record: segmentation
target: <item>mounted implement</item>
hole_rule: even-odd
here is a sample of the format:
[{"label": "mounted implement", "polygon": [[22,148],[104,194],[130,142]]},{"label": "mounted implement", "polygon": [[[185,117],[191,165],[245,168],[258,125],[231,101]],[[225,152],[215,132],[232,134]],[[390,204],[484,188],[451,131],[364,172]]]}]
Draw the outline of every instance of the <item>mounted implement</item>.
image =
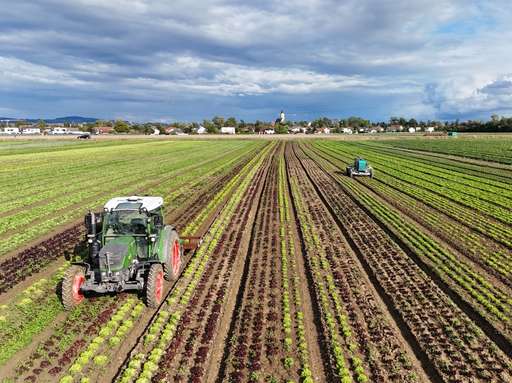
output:
[{"label": "mounted implement", "polygon": [[159,197],[143,197],[133,196],[113,198],[106,203],[102,213],[88,213],[85,217],[85,224],[87,231],[88,255],[82,262],[76,262],[67,270],[62,283],[62,300],[65,308],[70,309],[79,304],[84,298],[84,292],[113,293],[130,290],[143,291],[147,305],[154,308],[160,304],[164,295],[164,280],[172,282],[178,279],[189,257],[184,256],[184,250],[194,250],[201,242],[201,237],[187,237],[181,239],[173,226],[164,224],[163,198]]},{"label": "mounted implement", "polygon": [[366,160],[362,158],[358,157],[354,160],[354,164],[346,167],[346,175],[352,178],[355,176],[368,176],[373,179],[374,172],[373,174],[373,169],[370,165],[369,167],[367,160]]}]

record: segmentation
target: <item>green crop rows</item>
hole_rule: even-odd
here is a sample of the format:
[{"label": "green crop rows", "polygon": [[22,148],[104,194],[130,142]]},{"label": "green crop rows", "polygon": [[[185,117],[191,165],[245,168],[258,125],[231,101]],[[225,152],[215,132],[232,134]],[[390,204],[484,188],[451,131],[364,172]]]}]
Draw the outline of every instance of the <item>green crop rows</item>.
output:
[{"label": "green crop rows", "polygon": [[[484,382],[509,383],[512,379],[512,140],[506,136],[481,138],[377,139],[343,139],[333,134],[330,140],[314,137],[285,139],[219,139],[194,136],[180,138],[68,140],[0,140],[0,383],[34,382],[89,383],[98,382],[147,383],[155,381],[294,383],[331,382]],[[165,282],[162,303],[156,310],[145,306],[144,291],[113,294],[87,294],[82,303],[69,312],[63,310],[58,287],[71,262],[85,257],[83,215],[89,210],[98,211],[111,196],[144,194],[164,197],[166,223],[175,225],[181,237],[201,237],[197,249],[184,249],[181,277],[172,285]],[[346,177],[344,168],[360,155],[375,169],[374,177]]]},{"label": "green crop rows", "polygon": [[79,219],[87,210],[100,208],[107,199],[120,194],[151,193],[165,191],[166,196],[173,187],[177,192],[189,180],[197,180],[210,171],[222,166],[233,164],[259,144],[247,141],[225,141],[221,145],[208,142],[163,142],[130,144],[80,148],[32,154],[21,154],[0,157],[0,181],[0,194],[3,201],[0,208],[0,256],[48,232],[53,231],[57,227]]},{"label": "green crop rows", "polygon": [[400,148],[446,154],[451,155],[472,158],[480,160],[499,162],[507,164],[512,164],[512,139],[508,136],[498,136],[491,138],[464,138],[460,137],[455,139],[434,139],[430,140],[418,139],[383,141],[383,145]]}]

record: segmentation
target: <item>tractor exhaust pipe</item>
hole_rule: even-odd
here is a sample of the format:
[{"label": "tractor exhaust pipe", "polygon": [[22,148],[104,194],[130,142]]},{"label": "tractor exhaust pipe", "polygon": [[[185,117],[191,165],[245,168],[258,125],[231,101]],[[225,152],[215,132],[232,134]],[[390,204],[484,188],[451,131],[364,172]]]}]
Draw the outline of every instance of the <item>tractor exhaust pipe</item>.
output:
[{"label": "tractor exhaust pipe", "polygon": [[88,238],[95,238],[96,236],[96,218],[95,213],[94,213],[90,211],[89,212],[85,217],[85,225],[87,230],[87,234]]},{"label": "tractor exhaust pipe", "polygon": [[100,249],[100,245],[96,238],[97,232],[96,222],[97,220],[95,213],[90,211],[85,217],[85,224],[87,232],[87,241],[89,245],[89,254],[91,260],[95,259],[98,254]]}]

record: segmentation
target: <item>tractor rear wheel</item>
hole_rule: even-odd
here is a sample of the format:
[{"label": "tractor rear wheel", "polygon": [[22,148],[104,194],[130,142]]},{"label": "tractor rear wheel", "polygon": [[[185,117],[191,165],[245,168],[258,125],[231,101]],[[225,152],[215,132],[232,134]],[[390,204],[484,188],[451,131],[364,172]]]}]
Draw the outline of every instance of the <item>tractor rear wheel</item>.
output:
[{"label": "tractor rear wheel", "polygon": [[152,308],[156,308],[161,304],[164,293],[164,273],[162,265],[154,263],[150,267],[146,283],[146,303],[148,307]]},{"label": "tractor rear wheel", "polygon": [[70,310],[77,306],[77,305],[81,303],[84,297],[80,290],[81,287],[85,281],[85,267],[77,265],[72,265],[66,272],[63,279],[62,284],[62,292],[61,292],[63,307],[64,305],[65,310]]},{"label": "tractor rear wheel", "polygon": [[166,241],[166,246],[168,246],[167,252],[168,251],[166,260],[163,264],[164,276],[167,281],[173,281],[177,280],[181,272],[182,266],[182,255],[183,253],[178,234],[174,229],[170,234],[168,241]]}]

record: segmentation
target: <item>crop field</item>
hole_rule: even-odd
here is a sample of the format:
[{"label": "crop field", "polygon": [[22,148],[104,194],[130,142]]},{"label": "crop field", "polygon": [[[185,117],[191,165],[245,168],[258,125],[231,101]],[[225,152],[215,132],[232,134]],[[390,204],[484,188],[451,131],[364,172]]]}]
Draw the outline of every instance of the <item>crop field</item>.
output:
[{"label": "crop field", "polygon": [[[259,382],[263,383],[366,382],[512,382],[512,139],[504,137],[371,140],[300,139],[110,140],[83,142],[72,140],[0,140],[0,382],[124,383],[173,382]],[[65,270],[87,253],[83,217],[89,211],[99,211],[112,196],[152,195],[164,197],[165,221],[176,226],[181,236],[202,236],[200,245],[191,251],[179,280],[164,285],[162,303],[156,308],[147,307],[141,293],[90,294],[73,310],[65,311],[59,295]],[[360,155],[374,168],[374,177],[347,177],[344,170]]]}]

